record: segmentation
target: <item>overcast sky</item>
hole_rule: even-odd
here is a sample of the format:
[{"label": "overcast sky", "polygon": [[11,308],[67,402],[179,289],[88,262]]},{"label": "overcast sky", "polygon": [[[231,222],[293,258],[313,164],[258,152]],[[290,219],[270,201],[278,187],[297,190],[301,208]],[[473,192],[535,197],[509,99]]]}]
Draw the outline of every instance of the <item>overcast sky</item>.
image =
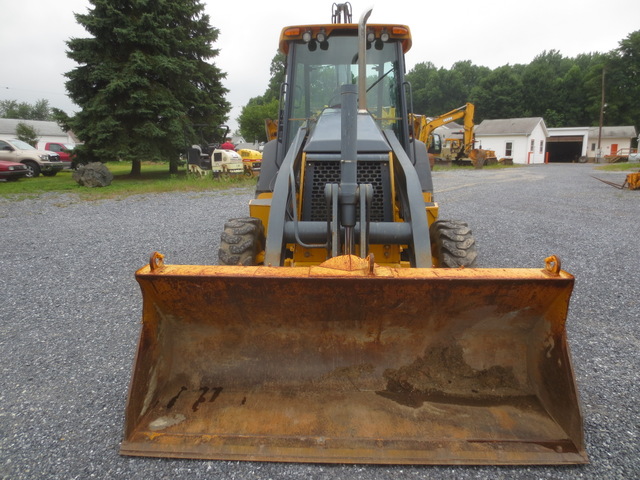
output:
[{"label": "overcast sky", "polygon": [[[413,46],[406,56],[409,71],[416,63],[430,61],[438,67],[450,68],[457,61],[470,60],[473,64],[493,68],[508,64],[528,63],[545,50],[556,50],[570,58],[582,53],[611,51],[632,32],[640,29],[640,0],[539,0],[535,2],[495,0],[422,1],[418,0],[352,0],[353,18],[356,23],[364,9],[374,7],[369,23],[395,23],[409,25],[413,36]],[[0,99],[33,103],[39,99],[47,99],[50,105],[71,114],[78,109],[66,96],[63,74],[78,66],[67,57],[65,41],[73,37],[87,37],[86,31],[75,22],[74,13],[86,13],[90,5],[88,0],[0,0],[2,25],[0,31]],[[214,47],[220,49],[220,55],[213,60],[227,75],[225,85],[229,91],[227,98],[232,103],[229,124],[234,131],[242,107],[250,98],[263,94],[268,83],[270,62],[276,52],[281,28],[288,25],[330,23],[333,1],[301,0],[241,0],[223,1],[203,0],[212,25],[220,29],[220,36]]]}]

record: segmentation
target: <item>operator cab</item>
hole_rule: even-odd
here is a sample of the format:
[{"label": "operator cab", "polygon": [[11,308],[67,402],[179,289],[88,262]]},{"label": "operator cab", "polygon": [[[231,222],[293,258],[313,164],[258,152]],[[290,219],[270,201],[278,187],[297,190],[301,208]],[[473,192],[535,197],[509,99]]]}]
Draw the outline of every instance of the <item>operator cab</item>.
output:
[{"label": "operator cab", "polygon": [[[358,29],[356,24],[336,25],[299,27],[290,27],[283,30],[280,46],[287,55],[287,76],[281,115],[283,151],[287,150],[301,126],[312,127],[325,109],[339,109],[341,105],[340,91],[343,84],[358,84]],[[404,80],[404,52],[410,47],[410,35],[407,27],[369,25],[366,46],[366,103],[367,109],[381,130],[392,129],[402,144],[408,145],[406,97],[402,87]],[[389,30],[397,32],[395,36],[388,34]]]}]

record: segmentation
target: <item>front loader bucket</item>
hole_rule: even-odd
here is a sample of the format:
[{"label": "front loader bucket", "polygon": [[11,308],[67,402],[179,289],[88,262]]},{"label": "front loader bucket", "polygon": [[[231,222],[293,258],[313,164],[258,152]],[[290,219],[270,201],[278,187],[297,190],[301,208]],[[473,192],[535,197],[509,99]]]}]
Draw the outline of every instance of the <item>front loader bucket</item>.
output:
[{"label": "front loader bucket", "polygon": [[164,265],[158,255],[135,275],[143,293],[143,325],[126,410],[125,436],[120,453],[127,455],[212,459],[305,462],[405,464],[559,464],[586,463],[580,408],[566,339],[565,321],[574,278],[560,269],[556,259],[539,269],[390,269],[356,257],[337,257],[320,266],[303,268]]}]

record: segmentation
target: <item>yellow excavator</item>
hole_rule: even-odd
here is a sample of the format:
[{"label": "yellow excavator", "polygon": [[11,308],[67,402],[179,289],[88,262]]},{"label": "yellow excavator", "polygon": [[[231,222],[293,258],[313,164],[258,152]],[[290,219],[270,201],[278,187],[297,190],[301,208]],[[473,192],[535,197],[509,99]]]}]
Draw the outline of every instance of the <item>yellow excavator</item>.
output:
[{"label": "yellow excavator", "polygon": [[265,145],[260,176],[248,216],[229,220],[220,235],[219,265],[171,265],[157,251],[136,274],[143,298],[141,331],[127,403],[121,454],[139,456],[290,462],[405,464],[570,464],[587,462],[579,401],[564,327],[574,280],[554,255],[541,260],[539,269],[474,268],[477,252],[473,235],[466,224],[439,219],[426,145],[409,134],[409,89],[404,77],[404,55],[411,47],[410,28],[401,24],[367,24],[371,9],[354,24],[348,8],[335,15],[347,23],[290,26],[281,30],[280,49],[287,57],[286,81],[282,88],[277,137]]},{"label": "yellow excavator", "polygon": [[[461,165],[472,165],[476,168],[481,168],[486,164],[493,164],[498,162],[494,151],[475,148],[474,119],[475,106],[470,102],[435,118],[430,118],[423,115],[409,115],[415,137],[426,144],[433,163],[437,163],[437,159]],[[439,127],[454,122],[459,119],[463,120],[462,138],[443,138],[433,131]]]}]

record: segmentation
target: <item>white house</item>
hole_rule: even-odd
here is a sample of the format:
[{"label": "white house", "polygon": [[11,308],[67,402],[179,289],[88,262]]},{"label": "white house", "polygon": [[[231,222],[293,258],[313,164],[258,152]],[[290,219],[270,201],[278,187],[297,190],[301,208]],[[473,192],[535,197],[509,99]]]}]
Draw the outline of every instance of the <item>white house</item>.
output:
[{"label": "white house", "polygon": [[542,117],[533,117],[529,118],[522,118],[487,120],[483,120],[475,129],[476,147],[494,151],[499,159],[510,158],[517,164],[538,164],[545,163],[546,143],[548,132]]},{"label": "white house", "polygon": [[52,121],[40,121],[30,120],[10,119],[0,118],[0,139],[9,139],[16,138],[16,128],[19,123],[23,123],[33,128],[38,136],[38,142],[57,142],[65,144],[72,144],[79,143],[72,132],[64,132],[56,122]]}]

